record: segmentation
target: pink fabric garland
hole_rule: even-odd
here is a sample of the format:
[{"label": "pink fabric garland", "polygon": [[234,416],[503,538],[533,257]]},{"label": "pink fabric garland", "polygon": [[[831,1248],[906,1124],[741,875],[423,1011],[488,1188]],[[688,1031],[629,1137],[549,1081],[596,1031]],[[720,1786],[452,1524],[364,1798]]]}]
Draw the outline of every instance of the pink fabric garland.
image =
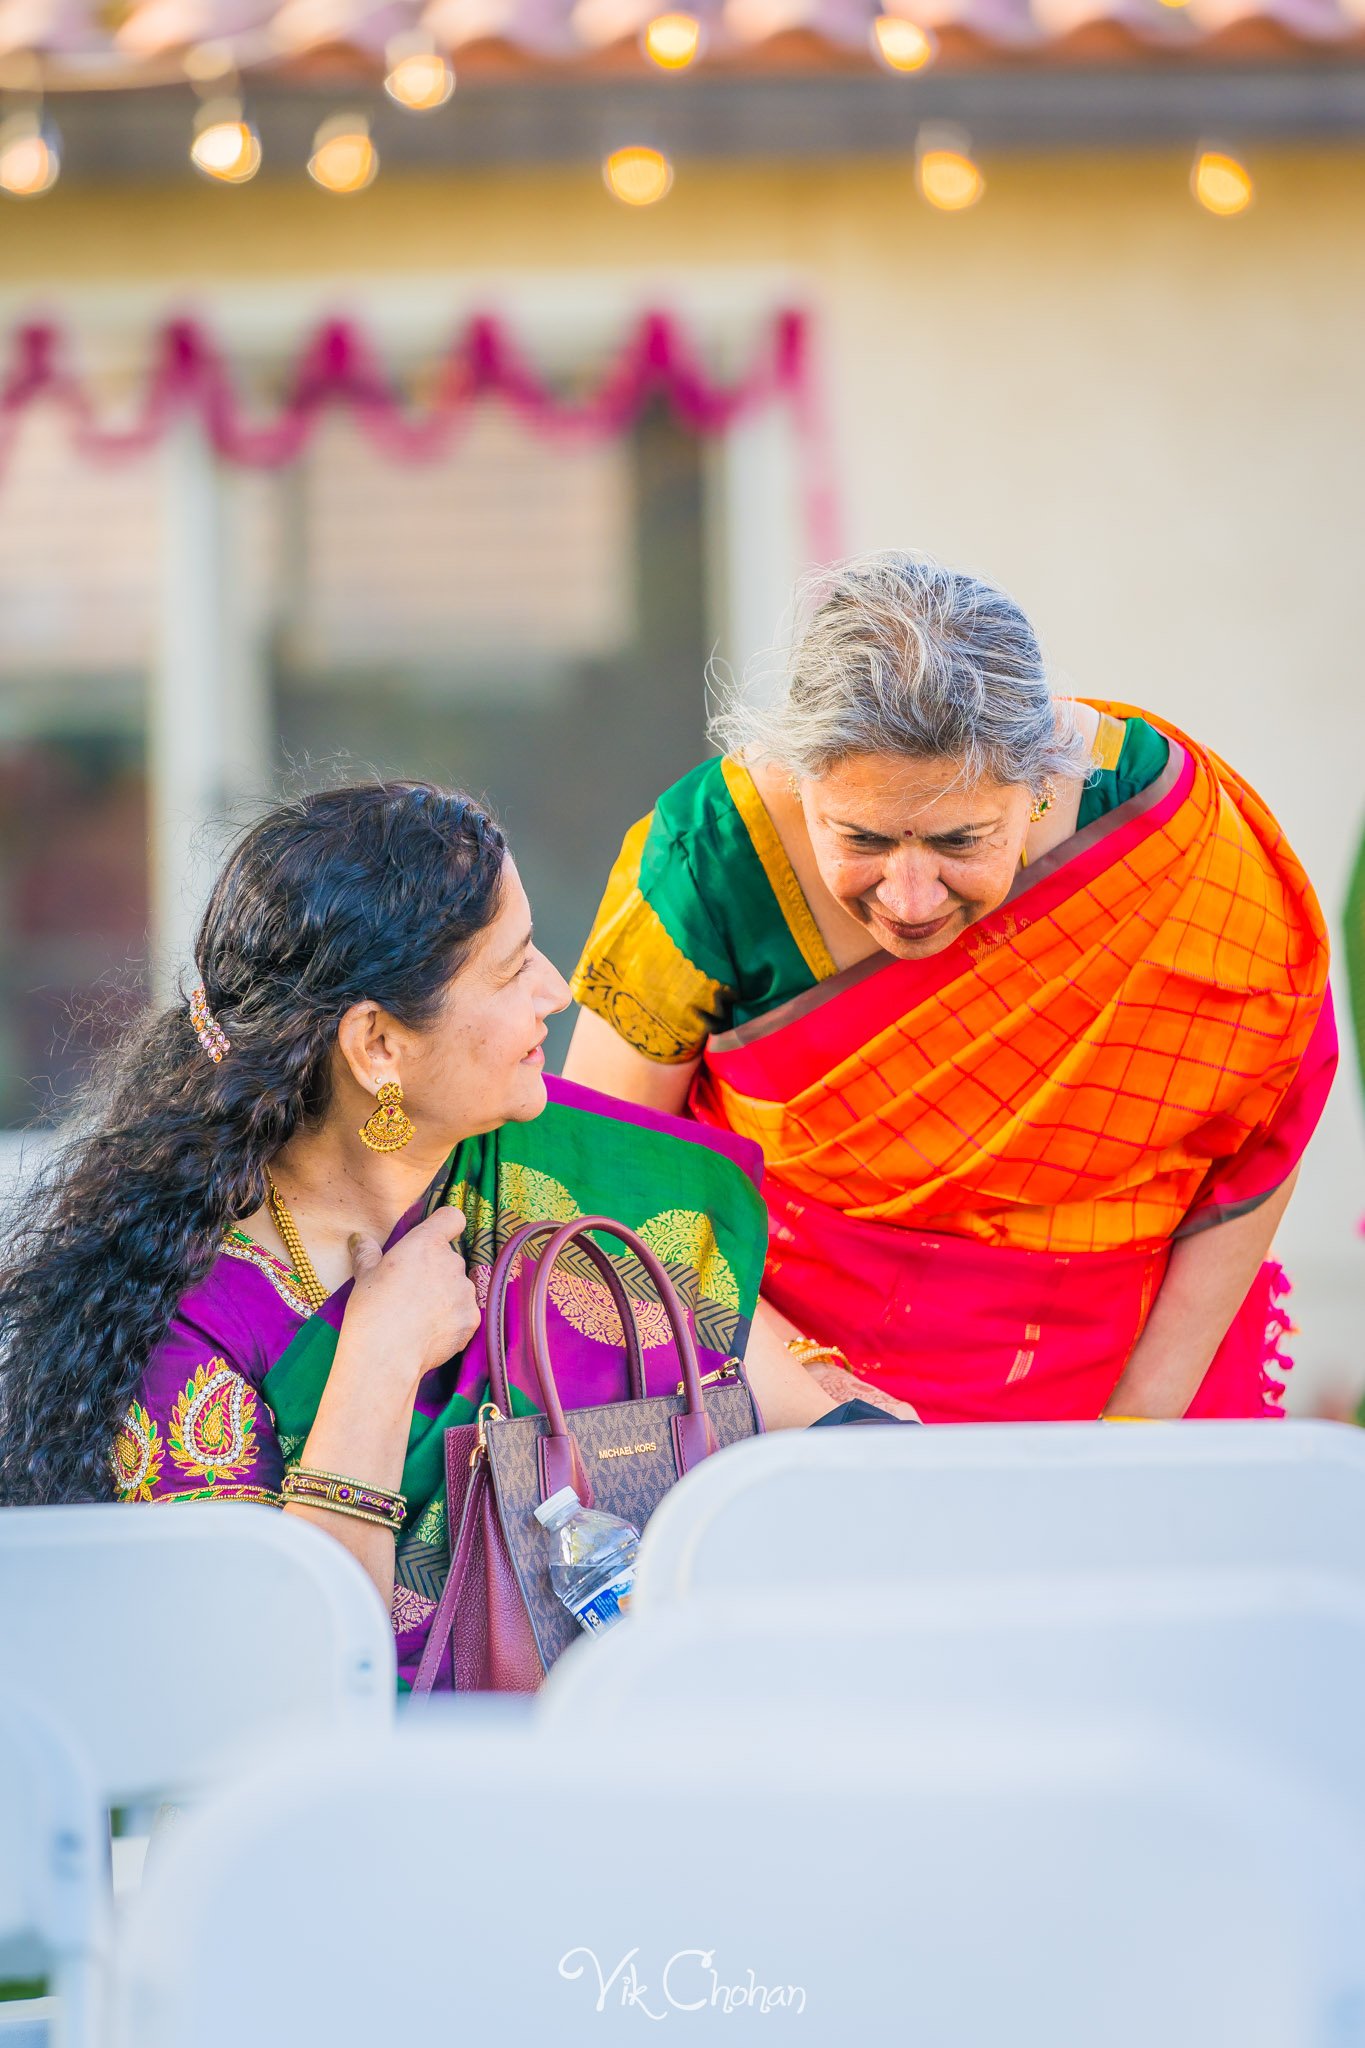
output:
[{"label": "pink fabric garland", "polygon": [[294,462],[304,453],[325,409],[348,409],[376,448],[397,462],[431,461],[445,456],[479,400],[498,397],[513,408],[527,428],[545,437],[605,438],[627,432],[649,402],[661,397],[683,428],[696,435],[722,435],[761,406],[780,400],[789,406],[800,446],[807,548],[813,560],[830,560],[840,551],[826,435],[811,368],[810,322],[800,310],[778,313],[748,373],[729,386],[709,380],[680,324],[662,311],[644,315],[592,394],[575,400],[555,393],[530,367],[502,322],[489,314],[473,318],[440,365],[432,400],[421,408],[406,406],[361,327],[345,320],[326,321],[305,345],[292,371],[283,405],[272,420],[250,420],[224,356],[203,326],[184,318],[162,328],[135,421],[124,429],[100,424],[89,390],[67,361],[67,337],[53,324],[32,324],[16,331],[12,360],[0,391],[0,463],[8,455],[22,413],[39,400],[60,405],[69,417],[77,447],[93,459],[121,459],[148,452],[181,417],[197,417],[214,451],[226,462],[271,470]]}]

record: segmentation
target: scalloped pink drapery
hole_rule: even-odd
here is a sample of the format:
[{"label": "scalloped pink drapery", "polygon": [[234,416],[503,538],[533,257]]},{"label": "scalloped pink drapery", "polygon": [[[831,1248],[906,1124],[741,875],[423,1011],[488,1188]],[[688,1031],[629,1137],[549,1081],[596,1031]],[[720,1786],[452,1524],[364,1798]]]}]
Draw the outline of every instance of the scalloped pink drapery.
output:
[{"label": "scalloped pink drapery", "polygon": [[428,399],[418,405],[405,400],[361,326],[351,320],[327,320],[304,345],[284,383],[284,398],[267,418],[239,392],[225,353],[202,324],[185,318],[168,323],[157,336],[132,422],[116,425],[102,419],[87,382],[73,364],[67,334],[55,324],[32,324],[16,330],[0,390],[0,463],[5,459],[24,411],[41,401],[65,411],[76,447],[95,460],[116,460],[148,452],[178,421],[195,418],[220,459],[252,468],[279,468],[300,459],[327,410],[348,411],[375,447],[396,462],[427,462],[448,455],[476,404],[494,398],[511,407],[528,430],[547,438],[603,438],[628,432],[648,404],[662,401],[685,431],[704,436],[722,435],[767,404],[787,407],[796,438],[806,551],[813,561],[830,560],[840,551],[829,455],[813,369],[809,318],[797,309],[775,315],[746,372],[728,384],[710,377],[680,321],[662,311],[643,315],[591,393],[572,397],[556,390],[533,369],[502,319],[486,314],[471,319],[435,368]]}]

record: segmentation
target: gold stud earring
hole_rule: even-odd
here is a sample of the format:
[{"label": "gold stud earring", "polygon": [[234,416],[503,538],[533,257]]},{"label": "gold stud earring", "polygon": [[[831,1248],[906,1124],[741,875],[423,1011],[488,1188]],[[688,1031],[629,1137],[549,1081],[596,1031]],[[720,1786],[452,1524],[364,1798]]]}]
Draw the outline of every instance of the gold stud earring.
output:
[{"label": "gold stud earring", "polygon": [[415,1134],[415,1126],[402,1107],[403,1094],[400,1084],[394,1080],[380,1084],[376,1108],[365,1124],[360,1127],[358,1134],[368,1148],[378,1153],[393,1152],[405,1146]]},{"label": "gold stud earring", "polygon": [[1040,789],[1036,794],[1029,815],[1031,823],[1041,822],[1056,800],[1056,790],[1050,779],[1045,778]]}]

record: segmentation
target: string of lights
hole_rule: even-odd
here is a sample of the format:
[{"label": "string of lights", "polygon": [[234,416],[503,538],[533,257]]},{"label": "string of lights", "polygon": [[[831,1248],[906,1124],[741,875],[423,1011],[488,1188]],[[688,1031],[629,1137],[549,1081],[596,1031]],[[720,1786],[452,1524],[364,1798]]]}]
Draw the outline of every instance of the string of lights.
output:
[{"label": "string of lights", "polygon": [[[201,101],[193,117],[187,153],[195,170],[208,181],[231,186],[248,184],[263,167],[264,153],[228,43],[192,47],[184,57],[185,74]],[[577,0],[571,20],[584,43],[605,44],[633,31],[643,59],[661,73],[682,73],[697,64],[707,52],[707,25],[699,15],[679,10],[643,16],[637,0]],[[19,200],[34,200],[53,190],[62,172],[62,142],[55,124],[45,112],[40,82],[22,91],[7,91],[0,114],[0,193]],[[967,212],[984,199],[988,183],[965,131],[925,122],[914,140],[917,191],[929,207],[947,213]],[[358,195],[373,185],[381,168],[368,114],[354,106],[329,113],[317,127],[305,168],[317,188],[340,197]],[[456,89],[456,67],[429,25],[391,38],[384,51],[384,90],[394,104],[421,118],[447,105]],[[650,208],[666,199],[675,184],[675,164],[654,145],[625,137],[602,158],[603,183],[613,198],[628,208]],[[1189,189],[1196,202],[1213,217],[1228,218],[1245,212],[1255,198],[1254,176],[1239,154],[1225,143],[1200,142],[1189,171]],[[870,54],[885,72],[911,77],[936,63],[940,46],[933,30],[900,12],[875,14],[867,29]],[[771,11],[782,0],[728,0],[727,17],[743,6],[769,12],[746,23],[755,39],[785,26]],[[283,16],[317,7],[321,0],[285,0]],[[1159,0],[1163,9],[1179,8],[1185,0]],[[302,37],[312,18],[291,25]],[[33,59],[33,79],[42,77],[37,57]]]}]

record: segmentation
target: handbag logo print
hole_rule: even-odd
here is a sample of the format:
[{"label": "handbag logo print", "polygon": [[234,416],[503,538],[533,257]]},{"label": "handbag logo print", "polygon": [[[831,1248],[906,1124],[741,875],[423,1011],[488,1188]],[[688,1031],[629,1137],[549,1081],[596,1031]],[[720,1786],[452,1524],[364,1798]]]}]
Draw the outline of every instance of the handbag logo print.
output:
[{"label": "handbag logo print", "polygon": [[598,1454],[599,1460],[618,1458],[630,1455],[657,1451],[658,1446],[655,1440],[637,1442],[632,1445],[615,1446],[599,1449]]}]

